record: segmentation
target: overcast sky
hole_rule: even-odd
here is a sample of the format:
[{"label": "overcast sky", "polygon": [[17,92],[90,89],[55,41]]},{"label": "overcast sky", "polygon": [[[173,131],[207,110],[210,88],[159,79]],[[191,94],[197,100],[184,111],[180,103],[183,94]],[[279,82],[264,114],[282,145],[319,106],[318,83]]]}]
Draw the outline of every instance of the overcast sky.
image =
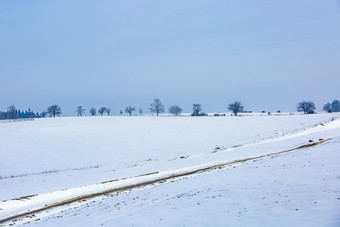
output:
[{"label": "overcast sky", "polygon": [[83,0],[24,0],[5,0],[0,2],[0,110],[4,111],[12,104],[21,109],[29,108],[41,112],[51,105],[56,104],[60,105],[65,115],[74,114],[76,106],[82,105],[88,110],[92,107],[108,106],[116,114],[127,105],[144,108],[144,112],[148,112],[149,105],[156,96],[168,107],[173,104],[181,106],[185,112],[190,112],[193,103],[201,103],[204,112],[220,112],[227,111],[227,105],[234,101],[242,101],[246,110],[259,111],[294,111],[298,102],[312,100],[317,106],[317,111],[322,111],[322,105],[340,97],[340,2],[336,0],[258,0],[170,0],[141,1]]}]

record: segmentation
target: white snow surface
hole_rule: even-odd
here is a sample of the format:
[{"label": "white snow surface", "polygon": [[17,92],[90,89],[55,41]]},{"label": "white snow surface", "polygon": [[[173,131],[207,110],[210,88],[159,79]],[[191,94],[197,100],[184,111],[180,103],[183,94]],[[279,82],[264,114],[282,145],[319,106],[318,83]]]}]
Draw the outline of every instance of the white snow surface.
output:
[{"label": "white snow surface", "polygon": [[[30,224],[42,226],[133,226],[283,226],[291,225],[302,226],[340,226],[340,150],[340,122],[338,114],[318,114],[310,115],[219,117],[81,117],[46,119],[38,119],[28,122],[0,123],[1,152],[0,181],[0,219],[19,213],[73,197],[154,179],[219,163],[273,153],[298,147],[312,140],[331,138],[331,140],[317,146],[292,152],[237,164],[229,165],[225,168],[174,179],[118,194],[113,193],[60,207],[25,218],[3,224]],[[12,200],[29,195],[36,195],[26,199]],[[118,180],[104,184],[100,182]],[[147,176],[137,175],[155,173]]]}]

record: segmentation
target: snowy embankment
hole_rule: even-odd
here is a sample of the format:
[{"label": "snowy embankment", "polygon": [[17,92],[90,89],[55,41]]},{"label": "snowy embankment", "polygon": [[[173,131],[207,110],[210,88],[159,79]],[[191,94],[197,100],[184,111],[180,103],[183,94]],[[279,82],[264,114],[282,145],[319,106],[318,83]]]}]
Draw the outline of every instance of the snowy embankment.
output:
[{"label": "snowy embankment", "polygon": [[[0,181],[3,188],[13,188],[12,192],[8,191],[0,194],[7,200],[0,203],[0,218],[4,218],[15,214],[79,196],[108,190],[119,187],[124,187],[168,177],[174,174],[181,174],[225,162],[264,155],[298,147],[312,140],[331,138],[335,141],[339,141],[340,129],[339,121],[330,121],[335,116],[327,115],[312,115],[310,116],[297,116],[266,117],[218,118],[155,118],[141,118],[107,118],[105,125],[92,125],[92,120],[100,122],[100,118],[90,119],[71,118],[73,125],[68,124],[70,119],[56,119],[57,122],[66,124],[60,130],[59,136],[53,137],[47,141],[41,140],[31,156],[41,155],[45,151],[39,146],[49,144],[56,144],[55,140],[60,141],[60,136],[64,139],[78,129],[84,127],[90,130],[86,132],[92,135],[92,140],[100,140],[96,134],[92,134],[91,130],[101,129],[112,132],[112,128],[121,129],[128,127],[124,124],[132,120],[135,126],[139,124],[150,127],[147,135],[134,132],[127,135],[125,134],[105,140],[106,144],[99,145],[97,155],[104,155],[112,157],[118,153],[113,152],[114,148],[125,146],[126,137],[130,138],[132,145],[126,146],[125,155],[129,155],[129,161],[125,157],[120,160],[111,160],[114,164],[108,164],[100,158],[90,159],[81,155],[88,149],[85,143],[68,144],[60,145],[69,150],[70,145],[83,148],[75,151],[72,155],[64,157],[66,163],[60,167],[58,171],[50,171],[34,172],[38,165],[43,165],[39,160],[26,164],[27,170],[11,177],[4,175]],[[16,126],[23,131],[32,131],[41,136],[50,130],[55,131],[60,125],[45,121],[39,123],[50,123],[43,126]],[[52,182],[55,177],[62,179],[73,179],[79,184],[76,188],[66,180],[66,183],[58,187]],[[84,175],[81,180],[75,178],[74,172],[79,172]],[[166,146],[159,144],[165,136],[169,138]],[[151,144],[165,150],[155,150],[161,153],[151,151]],[[78,156],[75,163],[70,164],[68,158]],[[38,181],[31,183],[32,188],[28,188],[30,179],[36,179],[40,177]],[[39,180],[46,183],[37,191]],[[81,168],[81,166],[90,161],[88,165],[94,168]],[[34,194],[34,196],[13,200],[11,199]],[[84,131],[78,130],[78,136],[84,136]],[[144,141],[138,140],[139,136],[150,139]],[[11,148],[14,156],[19,149]],[[22,186],[27,189],[18,190],[14,188]],[[162,131],[159,125],[161,123],[166,126]],[[54,166],[53,160],[48,160],[48,164]],[[97,175],[97,181],[92,184],[87,183],[92,182]],[[176,143],[180,144],[175,151],[171,148],[176,147]],[[27,140],[26,145],[34,146]],[[107,126],[108,122],[117,123]],[[198,143],[202,147],[194,147]],[[150,140],[151,135],[156,141]],[[116,164],[119,168],[112,169]],[[144,174],[148,175],[136,177],[135,176]],[[8,162],[15,162],[10,158]],[[88,125],[77,124],[81,122]],[[191,150],[192,146],[197,150]],[[65,151],[59,152],[65,155]],[[15,172],[14,167],[10,171]],[[41,131],[36,131],[39,127]],[[130,178],[118,180],[126,177]],[[198,130],[202,128],[206,130]],[[139,153],[142,149],[143,153]]]}]

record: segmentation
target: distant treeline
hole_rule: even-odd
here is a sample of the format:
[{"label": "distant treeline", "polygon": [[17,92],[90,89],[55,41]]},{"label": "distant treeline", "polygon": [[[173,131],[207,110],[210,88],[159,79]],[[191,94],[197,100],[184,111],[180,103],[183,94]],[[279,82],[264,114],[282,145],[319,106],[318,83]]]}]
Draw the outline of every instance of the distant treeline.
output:
[{"label": "distant treeline", "polygon": [[[57,105],[53,105],[47,108],[47,111],[44,111],[39,114],[38,112],[35,113],[29,109],[24,111],[17,109],[13,104],[7,108],[7,112],[0,112],[0,119],[11,119],[34,118],[43,118],[47,116],[52,117],[60,116],[62,112],[61,107]],[[312,101],[303,101],[297,104],[297,112],[303,112],[306,114],[311,114],[315,113],[316,107]],[[165,107],[158,98],[155,98],[150,105],[149,109],[152,114],[156,114],[157,116],[161,113],[165,112]],[[253,111],[245,111],[243,106],[241,102],[236,101],[228,105],[227,109],[232,112],[232,115],[236,116],[240,113],[250,113]],[[331,103],[327,103],[323,106],[323,110],[330,113],[333,112],[340,112],[340,100],[335,100]],[[105,114],[110,115],[111,109],[106,107],[102,107],[98,109],[92,107],[89,111],[90,115],[93,116],[97,115],[97,113],[101,115]],[[193,104],[191,116],[207,116],[208,114],[201,112],[202,108],[201,104]],[[176,105],[171,105],[168,109],[169,113],[175,115],[173,116],[178,116],[182,113],[183,109]],[[125,106],[125,113],[131,116],[136,110],[136,108],[131,106]],[[83,116],[86,110],[81,106],[77,106],[75,113],[79,116]],[[142,115],[143,111],[142,108],[138,108],[139,115]],[[225,116],[225,114],[216,114],[213,116]],[[122,115],[124,111],[120,110],[120,114]],[[266,111],[262,111],[263,114]],[[282,111],[276,111],[279,113]]]},{"label": "distant treeline", "polygon": [[38,112],[36,113],[29,109],[28,110],[24,110],[16,109],[14,105],[12,105],[8,107],[7,112],[1,112],[0,110],[0,119],[11,119],[28,118],[39,118],[40,116],[40,114]]},{"label": "distant treeline", "polygon": [[30,108],[28,110],[24,110],[16,109],[17,108],[13,105],[12,105],[7,108],[7,112],[4,112],[0,111],[0,120],[9,119],[16,119],[35,118],[43,118],[49,116],[49,117],[53,117],[60,116],[61,112],[62,114],[60,106],[56,105],[53,105],[47,108],[47,111],[44,111],[40,113],[36,112],[35,114]]}]

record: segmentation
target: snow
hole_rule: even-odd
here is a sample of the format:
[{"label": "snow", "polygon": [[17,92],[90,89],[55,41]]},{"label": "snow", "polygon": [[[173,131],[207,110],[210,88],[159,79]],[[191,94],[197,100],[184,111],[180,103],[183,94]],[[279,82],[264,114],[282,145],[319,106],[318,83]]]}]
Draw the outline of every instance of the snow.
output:
[{"label": "snow", "polygon": [[[74,197],[161,178],[174,174],[186,172],[223,162],[278,152],[298,147],[313,140],[333,138],[329,141],[310,148],[251,161],[228,165],[224,168],[178,178],[121,193],[117,196],[113,193],[56,208],[37,214],[32,219],[28,218],[15,222],[17,225],[27,223],[44,226],[97,226],[101,224],[109,226],[136,225],[167,225],[201,226],[212,225],[223,226],[227,225],[284,226],[291,224],[305,226],[339,226],[340,190],[340,167],[339,163],[340,123],[336,114],[318,114],[314,115],[215,117],[96,117],[41,119],[29,122],[20,122],[0,124],[1,151],[2,161],[0,168],[1,177],[0,182],[0,219],[31,209]],[[16,200],[11,199],[29,195],[37,195],[26,199]],[[32,222],[35,217],[39,217],[39,221]],[[148,173],[155,173],[145,176],[137,176]],[[118,180],[104,184],[100,182]]]}]

